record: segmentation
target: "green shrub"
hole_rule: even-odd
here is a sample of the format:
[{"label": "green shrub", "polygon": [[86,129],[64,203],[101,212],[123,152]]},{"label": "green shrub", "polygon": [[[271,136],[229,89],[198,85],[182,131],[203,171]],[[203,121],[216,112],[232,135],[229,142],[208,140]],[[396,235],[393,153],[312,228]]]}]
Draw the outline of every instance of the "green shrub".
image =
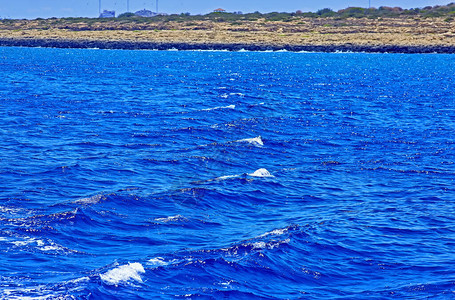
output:
[{"label": "green shrub", "polygon": [[130,12],[125,12],[127,13],[123,13],[118,16],[119,19],[125,18],[129,18],[136,17],[136,15],[135,14]]},{"label": "green shrub", "polygon": [[325,9],[321,9],[316,12],[316,15],[323,17],[331,17],[335,15],[337,13],[332,10],[333,9],[327,8],[323,8]]}]

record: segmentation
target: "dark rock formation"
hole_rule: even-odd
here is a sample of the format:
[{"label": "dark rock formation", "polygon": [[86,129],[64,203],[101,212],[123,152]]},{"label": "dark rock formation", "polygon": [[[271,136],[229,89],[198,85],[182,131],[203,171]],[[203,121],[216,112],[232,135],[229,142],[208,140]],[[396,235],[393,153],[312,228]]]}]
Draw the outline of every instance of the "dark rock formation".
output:
[{"label": "dark rock formation", "polygon": [[272,51],[285,50],[297,52],[305,51],[310,52],[357,52],[380,53],[455,53],[455,46],[396,46],[392,45],[376,46],[354,45],[349,44],[343,45],[263,45],[259,44],[255,45],[251,44],[189,43],[168,42],[170,43],[148,42],[124,41],[80,40],[50,39],[30,39],[0,38],[0,46],[31,47],[70,48],[88,48],[111,49],[138,50],[168,50],[172,49],[183,50],[221,50],[238,51],[242,50],[253,51]]}]

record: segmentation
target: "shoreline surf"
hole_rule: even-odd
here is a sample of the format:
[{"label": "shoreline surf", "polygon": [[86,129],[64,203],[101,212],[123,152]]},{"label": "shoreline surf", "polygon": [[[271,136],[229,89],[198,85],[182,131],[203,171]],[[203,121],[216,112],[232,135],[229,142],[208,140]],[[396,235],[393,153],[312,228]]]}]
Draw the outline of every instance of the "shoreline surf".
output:
[{"label": "shoreline surf", "polygon": [[65,39],[40,39],[0,38],[0,47],[28,47],[89,49],[134,50],[198,50],[239,51],[273,51],[308,52],[321,52],[326,53],[345,52],[368,53],[391,53],[414,54],[428,54],[432,53],[443,54],[455,54],[455,46],[427,45],[359,45],[352,44],[336,45],[305,45],[291,44],[285,45],[263,44],[227,43],[204,43],[168,42],[157,42],[114,40],[87,40]]}]

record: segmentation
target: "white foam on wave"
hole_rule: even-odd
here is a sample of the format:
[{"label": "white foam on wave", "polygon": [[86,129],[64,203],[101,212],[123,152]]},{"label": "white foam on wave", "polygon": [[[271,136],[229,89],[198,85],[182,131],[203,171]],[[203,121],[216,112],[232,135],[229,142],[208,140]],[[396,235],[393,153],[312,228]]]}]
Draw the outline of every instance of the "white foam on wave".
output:
[{"label": "white foam on wave", "polygon": [[78,278],[71,280],[70,280],[66,282],[71,283],[76,284],[77,283],[90,281],[90,278],[88,277],[80,277],[82,278]]},{"label": "white foam on wave", "polygon": [[[40,285],[34,288],[28,288],[8,289],[4,289],[0,290],[0,299],[19,300],[44,300],[49,299],[53,296],[52,295],[49,290],[47,291],[45,286],[44,285]],[[32,293],[36,293],[39,291],[42,295],[45,291],[49,293],[49,295],[45,296],[40,295],[38,296],[32,296],[14,295],[12,294],[22,293],[20,294]]]},{"label": "white foam on wave", "polygon": [[245,142],[258,146],[263,146],[264,144],[262,139],[261,136],[257,136],[259,137],[251,138],[250,138],[238,140],[235,142]]},{"label": "white foam on wave", "polygon": [[10,243],[18,247],[29,245],[33,244],[39,247],[41,247],[45,245],[44,241],[39,239],[28,237],[24,237],[24,239],[22,240],[15,241],[11,241]]},{"label": "white foam on wave", "polygon": [[250,174],[248,174],[249,176],[256,177],[274,177],[267,169],[263,168],[261,168]]},{"label": "white foam on wave", "polygon": [[117,285],[120,283],[127,282],[131,280],[134,280],[138,282],[142,282],[141,273],[145,273],[145,269],[143,268],[142,264],[135,262],[137,263],[130,263],[127,265],[123,265],[109,271],[103,274],[100,274],[100,278],[106,283],[110,285]]},{"label": "white foam on wave", "polygon": [[233,283],[237,282],[233,280],[228,280],[230,281],[222,282],[219,284],[223,286],[226,288]]},{"label": "white foam on wave", "polygon": [[15,208],[11,208],[4,206],[0,206],[0,213],[2,213],[15,214],[20,212],[20,209]]},{"label": "white foam on wave", "polygon": [[78,204],[95,204],[102,200],[103,196],[104,195],[95,195],[90,197],[79,199],[73,202],[73,203]]},{"label": "white foam on wave", "polygon": [[168,222],[177,221],[182,219],[186,219],[181,215],[174,215],[176,216],[171,216],[164,218],[155,218],[155,221],[158,222],[166,223]]},{"label": "white foam on wave", "polygon": [[223,106],[211,108],[206,109],[202,109],[202,111],[209,111],[221,109],[234,109],[237,107],[234,105],[229,105],[227,106]]},{"label": "white foam on wave", "polygon": [[17,240],[12,240],[5,238],[1,241],[4,241],[14,245],[16,247],[31,247],[44,252],[77,252],[74,250],[72,250],[64,247],[49,240],[43,240],[25,236]]},{"label": "white foam on wave", "polygon": [[287,227],[282,229],[276,229],[269,232],[267,232],[259,236],[259,238],[266,237],[271,235],[275,236],[280,235],[282,235],[288,231]]},{"label": "white foam on wave", "polygon": [[[27,288],[4,289],[0,289],[0,299],[16,300],[37,300],[60,299],[75,299],[74,297],[66,295],[71,295],[73,291],[76,293],[80,291],[81,288],[79,284],[82,282],[86,282],[90,281],[90,277],[82,277],[62,282],[66,296],[62,294],[63,290],[56,290],[50,285],[39,285]],[[30,296],[23,296],[27,294]]]},{"label": "white foam on wave", "polygon": [[157,258],[153,258],[148,261],[148,264],[153,266],[156,267],[160,266],[164,266],[168,264],[164,259],[165,258],[159,257],[155,257]]},{"label": "white foam on wave", "polygon": [[50,245],[42,247],[39,248],[39,250],[47,252],[48,251],[57,251],[64,250],[63,248],[55,244],[54,245]]},{"label": "white foam on wave", "polygon": [[247,174],[247,176],[256,177],[274,177],[267,169],[263,168],[261,168],[252,173],[235,175],[227,175],[218,177],[211,180],[224,180],[238,178],[245,177]]},{"label": "white foam on wave", "polygon": [[253,248],[254,249],[273,249],[278,247],[283,244],[288,244],[290,241],[290,239],[286,239],[281,241],[265,242],[256,242],[251,244],[251,245]]},{"label": "white foam on wave", "polygon": [[221,176],[216,178],[215,180],[224,180],[228,179],[237,178],[241,176],[239,175],[224,175],[226,176]]},{"label": "white foam on wave", "polygon": [[176,259],[170,260],[171,261],[166,261],[164,258],[160,257],[155,257],[157,258],[153,258],[149,260],[148,259],[147,265],[149,265],[154,268],[160,267],[161,266],[165,266],[177,263],[180,262]]}]

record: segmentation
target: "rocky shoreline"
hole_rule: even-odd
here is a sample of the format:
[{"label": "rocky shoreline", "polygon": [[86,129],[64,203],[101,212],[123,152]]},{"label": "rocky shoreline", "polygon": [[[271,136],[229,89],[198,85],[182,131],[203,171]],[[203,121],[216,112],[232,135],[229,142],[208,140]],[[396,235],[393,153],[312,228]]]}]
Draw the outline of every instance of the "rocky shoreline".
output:
[{"label": "rocky shoreline", "polygon": [[147,49],[162,50],[176,49],[181,50],[276,51],[283,50],[299,52],[357,52],[380,53],[455,53],[455,22],[442,18],[425,18],[415,17],[379,18],[375,19],[363,18],[311,18],[299,17],[287,22],[262,19],[251,21],[244,20],[240,22],[204,20],[189,21],[117,20],[104,21],[97,19],[92,19],[72,21],[67,19],[32,20],[0,21],[0,46],[72,48],[124,49],[131,50]]},{"label": "rocky shoreline", "polygon": [[406,53],[410,54],[425,53],[455,54],[455,46],[427,45],[416,46],[412,45],[407,46],[405,45],[355,45],[351,44],[337,45],[294,45],[290,44],[286,45],[260,44],[224,43],[195,43],[173,42],[160,42],[126,41],[80,40],[56,39],[30,39],[8,38],[0,38],[0,47],[36,47],[59,48],[94,49],[110,49],[133,50],[215,50],[238,51],[279,51],[283,50],[295,52],[355,52],[378,53]]}]

